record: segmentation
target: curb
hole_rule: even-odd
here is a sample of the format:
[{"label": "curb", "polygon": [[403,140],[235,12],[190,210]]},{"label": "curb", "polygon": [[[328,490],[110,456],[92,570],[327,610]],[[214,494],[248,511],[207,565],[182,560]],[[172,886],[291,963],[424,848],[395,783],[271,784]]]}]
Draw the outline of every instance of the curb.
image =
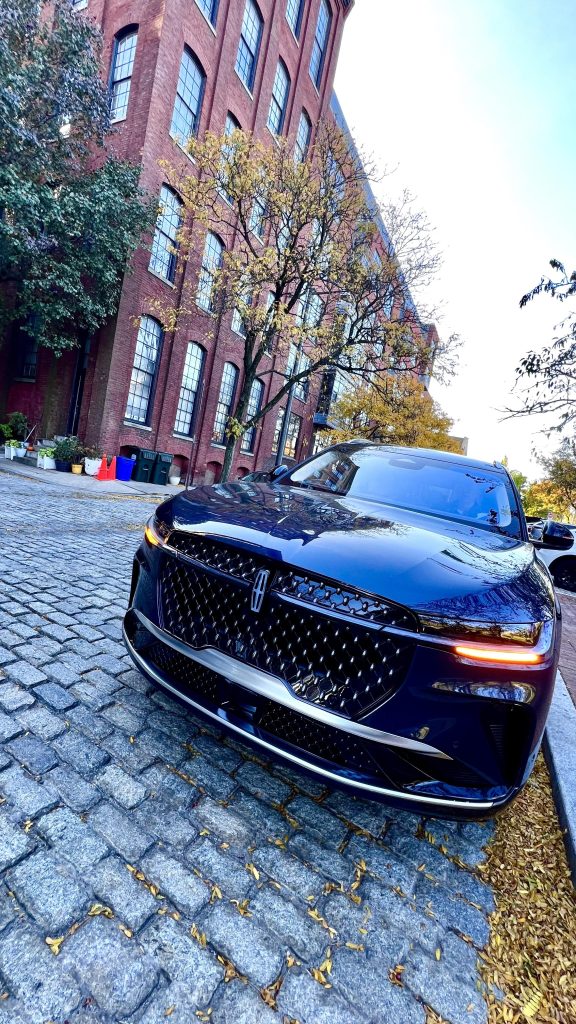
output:
[{"label": "curb", "polygon": [[[21,465],[13,466],[10,460],[6,465],[0,457],[0,471],[12,476],[44,482],[53,486],[59,487],[63,490],[80,490],[91,496],[97,497],[137,497],[164,500],[176,493],[181,493],[183,489],[179,487],[165,486],[161,491],[155,490],[143,491],[136,482],[108,481],[99,482],[99,486],[87,486],[85,475],[60,474],[71,478],[65,480],[51,479],[52,473],[38,469],[34,466]],[[147,484],[140,486],[151,487],[156,486]]]},{"label": "curb", "polygon": [[572,700],[560,671],[558,670],[554,692],[544,737],[544,752],[551,776],[553,793],[561,826],[564,831],[566,851],[573,882],[576,887],[576,708]]}]

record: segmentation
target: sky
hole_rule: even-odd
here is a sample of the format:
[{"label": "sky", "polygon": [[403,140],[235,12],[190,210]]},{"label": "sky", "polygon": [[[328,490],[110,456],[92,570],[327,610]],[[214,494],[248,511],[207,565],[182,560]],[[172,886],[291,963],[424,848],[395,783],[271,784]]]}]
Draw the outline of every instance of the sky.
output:
[{"label": "sky", "polygon": [[408,187],[419,208],[426,211],[444,260],[436,283],[421,298],[425,305],[439,307],[438,329],[444,338],[457,331],[463,342],[458,373],[448,386],[432,381],[431,393],[454,420],[454,433],[469,437],[469,455],[489,460],[508,458],[510,466],[537,480],[543,474],[532,452],[548,452],[558,446],[562,435],[541,433],[548,424],[540,416],[502,421],[503,410],[520,402],[514,392],[515,370],[523,354],[552,340],[561,307],[544,295],[520,311],[519,298],[546,274],[551,257],[576,267],[576,134],[574,124],[576,89],[576,0],[400,0],[356,0],[344,29],[335,87],[351,131],[363,152],[373,156],[380,170],[389,172],[374,191],[392,200]]}]

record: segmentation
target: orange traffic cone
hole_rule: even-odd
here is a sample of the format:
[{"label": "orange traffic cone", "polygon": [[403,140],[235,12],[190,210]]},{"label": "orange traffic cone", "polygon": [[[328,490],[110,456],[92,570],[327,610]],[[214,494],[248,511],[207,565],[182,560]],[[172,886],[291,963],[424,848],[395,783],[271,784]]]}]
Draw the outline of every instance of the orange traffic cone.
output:
[{"label": "orange traffic cone", "polygon": [[108,469],[107,478],[109,480],[116,480],[116,458],[114,455],[111,460],[110,465]]},{"label": "orange traffic cone", "polygon": [[103,455],[101,462],[100,467],[96,475],[96,479],[101,480],[108,480],[108,472],[107,455]]}]

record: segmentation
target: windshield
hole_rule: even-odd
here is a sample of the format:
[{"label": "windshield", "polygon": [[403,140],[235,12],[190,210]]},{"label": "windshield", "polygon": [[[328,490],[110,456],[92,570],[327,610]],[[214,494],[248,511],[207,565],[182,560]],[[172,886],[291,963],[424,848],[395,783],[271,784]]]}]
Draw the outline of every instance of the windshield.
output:
[{"label": "windshield", "polygon": [[280,483],[358,497],[441,517],[454,519],[515,537],[521,537],[519,511],[513,491],[505,474],[465,464],[371,447],[351,451],[344,448],[329,449],[282,478]]}]

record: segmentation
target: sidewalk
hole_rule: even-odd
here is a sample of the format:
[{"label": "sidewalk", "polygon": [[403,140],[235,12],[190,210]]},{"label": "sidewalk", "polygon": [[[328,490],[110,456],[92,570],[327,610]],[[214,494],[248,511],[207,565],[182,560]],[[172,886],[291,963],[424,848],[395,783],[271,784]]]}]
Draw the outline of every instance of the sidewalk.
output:
[{"label": "sidewalk", "polygon": [[118,480],[102,481],[84,474],[78,475],[69,473],[39,469],[28,460],[9,460],[0,458],[0,471],[17,476],[35,480],[50,485],[88,494],[97,497],[105,495],[136,496],[146,496],[163,500],[184,489],[180,486],[163,485],[137,482],[133,481],[127,482]]},{"label": "sidewalk", "polygon": [[563,620],[562,641],[559,666],[567,688],[576,706],[576,595],[564,590],[556,590],[561,601]]}]

